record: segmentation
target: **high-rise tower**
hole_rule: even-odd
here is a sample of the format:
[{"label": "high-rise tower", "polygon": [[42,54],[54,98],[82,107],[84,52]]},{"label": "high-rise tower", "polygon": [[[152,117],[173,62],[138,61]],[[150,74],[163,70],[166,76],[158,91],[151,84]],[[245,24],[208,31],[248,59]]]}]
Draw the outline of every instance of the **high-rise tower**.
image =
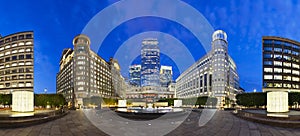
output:
[{"label": "high-rise tower", "polygon": [[157,39],[146,39],[142,41],[141,60],[141,86],[160,86],[160,73],[159,75],[160,67],[160,52]]},{"label": "high-rise tower", "polygon": [[228,75],[229,71],[228,64],[228,47],[227,36],[225,32],[221,30],[218,30],[214,32],[212,36],[212,48],[211,55],[212,62],[211,60],[212,70],[212,82],[213,82],[212,86],[212,90],[213,96],[217,97],[218,99],[218,104],[221,105],[224,100],[225,97],[228,92],[228,87],[227,89],[228,83]]}]

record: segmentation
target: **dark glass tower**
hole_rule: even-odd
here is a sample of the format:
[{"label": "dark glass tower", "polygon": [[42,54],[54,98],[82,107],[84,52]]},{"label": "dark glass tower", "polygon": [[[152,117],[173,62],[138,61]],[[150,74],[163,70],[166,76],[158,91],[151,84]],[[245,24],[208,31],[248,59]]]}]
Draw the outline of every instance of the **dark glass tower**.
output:
[{"label": "dark glass tower", "polygon": [[157,39],[144,39],[142,43],[141,58],[141,86],[160,86],[160,72],[159,74],[160,68],[160,52]]},{"label": "dark glass tower", "polygon": [[290,91],[299,91],[300,87],[300,59],[299,55],[300,51],[300,43],[289,39],[279,37],[269,36],[265,36],[262,38],[263,50],[263,91],[278,90],[286,89]]}]

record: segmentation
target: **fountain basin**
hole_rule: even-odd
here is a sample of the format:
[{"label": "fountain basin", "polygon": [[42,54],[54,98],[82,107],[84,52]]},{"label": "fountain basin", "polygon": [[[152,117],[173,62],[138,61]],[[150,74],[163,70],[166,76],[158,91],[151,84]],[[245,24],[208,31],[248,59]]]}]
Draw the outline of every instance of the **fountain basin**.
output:
[{"label": "fountain basin", "polygon": [[165,107],[159,108],[145,108],[135,107],[131,107],[129,108],[118,108],[114,111],[120,116],[128,119],[137,120],[151,120],[156,119],[163,116],[168,118],[177,116],[186,115],[187,112],[184,109],[178,108]]}]

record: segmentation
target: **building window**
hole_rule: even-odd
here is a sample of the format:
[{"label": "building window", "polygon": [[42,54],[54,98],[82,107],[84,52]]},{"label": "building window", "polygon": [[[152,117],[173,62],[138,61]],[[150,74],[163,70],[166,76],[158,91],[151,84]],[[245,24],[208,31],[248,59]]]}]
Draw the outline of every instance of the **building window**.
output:
[{"label": "building window", "polygon": [[291,88],[291,84],[283,84],[283,87],[287,88]]},{"label": "building window", "polygon": [[264,54],[264,58],[269,59],[267,58],[272,58],[274,56],[271,54]]},{"label": "building window", "polygon": [[[282,83],[274,83],[274,87],[278,88],[282,87]],[[272,87],[272,85],[268,86],[271,87]]]},{"label": "building window", "polygon": [[287,67],[291,67],[291,63],[285,62],[282,64]]},{"label": "building window", "polygon": [[299,71],[295,70],[294,71],[293,69],[292,74],[299,75]]},{"label": "building window", "polygon": [[283,76],[283,80],[291,81],[291,76]]},{"label": "building window", "polygon": [[299,77],[292,77],[292,81],[299,81]]},{"label": "building window", "polygon": [[284,55],[283,58],[285,60],[286,60],[290,61],[291,59],[291,57],[289,56]]},{"label": "building window", "polygon": [[283,52],[287,54],[291,54],[291,50],[287,49],[284,49]]},{"label": "building window", "polygon": [[272,51],[272,47],[264,47],[264,51]]},{"label": "building window", "polygon": [[17,56],[12,56],[12,60],[17,60]]},{"label": "building window", "polygon": [[26,39],[28,39],[32,38],[32,34],[26,34]]},{"label": "building window", "polygon": [[274,54],[274,59],[280,59],[278,60],[282,59],[282,55],[280,54]]},{"label": "building window", "polygon": [[282,73],[282,69],[280,68],[274,68],[274,73]]},{"label": "building window", "polygon": [[19,55],[19,59],[21,60],[24,59],[24,55]]},{"label": "building window", "polygon": [[272,61],[264,61],[264,65],[272,65],[273,64]]},{"label": "building window", "polygon": [[282,48],[274,48],[274,52],[282,52]]},{"label": "building window", "polygon": [[278,61],[274,61],[274,66],[282,66],[282,62]]},{"label": "building window", "polygon": [[264,72],[273,72],[273,69],[271,68],[264,68]]},{"label": "building window", "polygon": [[264,79],[273,79],[272,75],[264,75]]},{"label": "building window", "polygon": [[24,35],[19,35],[19,39],[24,39]]},{"label": "building window", "polygon": [[32,57],[32,55],[30,54],[26,54],[26,59],[31,59]]},{"label": "building window", "polygon": [[283,69],[283,73],[291,73],[291,69]]},{"label": "building window", "polygon": [[298,64],[294,64],[293,62],[293,66],[292,64],[293,68],[298,68],[299,70],[299,65]]},{"label": "building window", "polygon": [[282,80],[282,75],[274,75],[274,79],[277,80]]}]

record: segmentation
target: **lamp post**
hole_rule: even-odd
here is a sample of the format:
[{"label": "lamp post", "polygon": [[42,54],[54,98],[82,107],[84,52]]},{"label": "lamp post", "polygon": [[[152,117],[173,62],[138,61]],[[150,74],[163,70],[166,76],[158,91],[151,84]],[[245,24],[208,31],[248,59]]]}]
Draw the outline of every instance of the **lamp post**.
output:
[{"label": "lamp post", "polygon": [[47,88],[45,88],[44,91],[45,95],[47,92]]}]

